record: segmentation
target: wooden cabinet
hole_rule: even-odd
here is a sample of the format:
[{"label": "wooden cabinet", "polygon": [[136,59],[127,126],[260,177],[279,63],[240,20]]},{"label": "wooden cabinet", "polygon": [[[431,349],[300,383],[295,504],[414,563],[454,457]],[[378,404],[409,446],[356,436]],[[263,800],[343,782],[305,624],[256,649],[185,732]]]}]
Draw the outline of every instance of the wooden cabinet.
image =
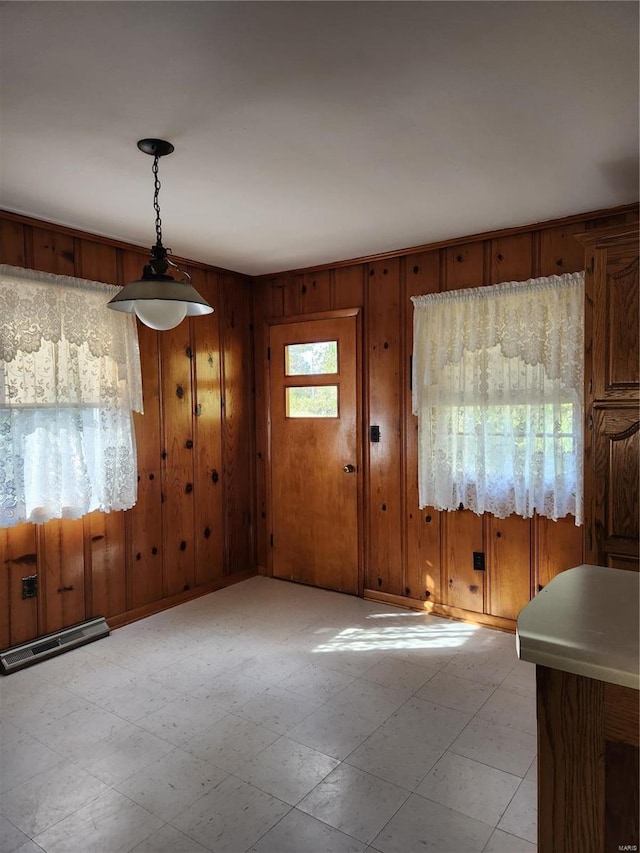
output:
[{"label": "wooden cabinet", "polygon": [[584,474],[585,559],[592,564],[639,570],[639,497],[638,468],[640,457],[640,420],[639,271],[638,222],[625,226],[617,226],[585,232],[576,236],[585,247],[585,462]]}]

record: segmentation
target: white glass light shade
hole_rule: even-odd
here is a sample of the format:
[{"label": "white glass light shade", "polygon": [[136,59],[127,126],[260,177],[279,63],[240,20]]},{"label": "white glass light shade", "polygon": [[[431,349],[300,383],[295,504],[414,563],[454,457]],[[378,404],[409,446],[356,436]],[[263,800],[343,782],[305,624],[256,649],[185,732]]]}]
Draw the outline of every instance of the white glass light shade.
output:
[{"label": "white glass light shade", "polygon": [[157,299],[147,299],[145,300],[136,300],[134,304],[134,312],[143,324],[153,329],[161,331],[172,329],[182,322],[187,314],[187,303],[178,301]]}]

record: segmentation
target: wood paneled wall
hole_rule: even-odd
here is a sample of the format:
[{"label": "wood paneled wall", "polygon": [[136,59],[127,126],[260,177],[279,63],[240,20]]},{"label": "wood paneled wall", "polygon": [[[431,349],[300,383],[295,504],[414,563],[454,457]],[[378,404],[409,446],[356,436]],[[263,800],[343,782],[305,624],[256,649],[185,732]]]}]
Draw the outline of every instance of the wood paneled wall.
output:
[{"label": "wood paneled wall", "polygon": [[[255,326],[257,434],[258,570],[269,574],[269,532],[266,527],[268,459],[267,406],[263,364],[266,348],[264,320],[348,307],[362,307],[365,333],[363,386],[365,390],[363,434],[367,438],[369,425],[380,426],[381,443],[368,445],[365,454],[365,555],[364,576],[365,596],[429,609],[455,616],[475,618],[500,627],[512,628],[519,609],[558,572],[582,562],[582,532],[570,517],[557,522],[538,517],[529,520],[514,516],[504,520],[477,516],[469,511],[443,512],[417,507],[417,419],[411,414],[410,359],[412,348],[412,295],[486,285],[584,269],[584,250],[573,235],[587,229],[638,218],[636,205],[487,235],[337,265],[260,277],[255,280]],[[472,551],[486,552],[486,572],[473,571]]]},{"label": "wood paneled wall", "polygon": [[[100,614],[108,618],[114,626],[256,573],[255,553],[253,352],[251,335],[252,285],[249,278],[186,261],[182,266],[191,274],[195,287],[212,303],[216,313],[181,323],[175,330],[158,333],[139,324],[145,414],[134,415],[138,457],[138,502],[129,512],[93,513],[77,521],[52,521],[43,525],[24,524],[0,532],[0,649]],[[143,249],[0,212],[0,263],[117,284],[138,278],[148,257]],[[38,599],[22,599],[22,578],[36,573],[39,579]]]}]

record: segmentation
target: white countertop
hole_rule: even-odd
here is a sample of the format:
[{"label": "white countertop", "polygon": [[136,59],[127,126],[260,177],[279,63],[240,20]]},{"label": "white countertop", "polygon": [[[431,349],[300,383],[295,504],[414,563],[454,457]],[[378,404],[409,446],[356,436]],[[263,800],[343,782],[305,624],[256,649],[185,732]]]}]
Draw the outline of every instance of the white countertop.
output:
[{"label": "white countertop", "polygon": [[640,690],[640,573],[598,566],[584,565],[560,573],[520,612],[517,622],[516,640],[518,656],[523,660],[575,674]]}]

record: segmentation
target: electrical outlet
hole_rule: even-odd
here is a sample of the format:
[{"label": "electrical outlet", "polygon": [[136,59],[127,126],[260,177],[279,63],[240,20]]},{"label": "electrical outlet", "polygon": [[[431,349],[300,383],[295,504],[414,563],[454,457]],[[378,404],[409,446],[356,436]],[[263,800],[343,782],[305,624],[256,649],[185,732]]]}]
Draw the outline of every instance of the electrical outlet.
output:
[{"label": "electrical outlet", "polygon": [[36,598],[38,594],[38,575],[34,575],[27,577],[21,579],[22,587],[22,599]]},{"label": "electrical outlet", "polygon": [[473,552],[473,569],[476,571],[485,571],[485,556],[484,552]]}]

